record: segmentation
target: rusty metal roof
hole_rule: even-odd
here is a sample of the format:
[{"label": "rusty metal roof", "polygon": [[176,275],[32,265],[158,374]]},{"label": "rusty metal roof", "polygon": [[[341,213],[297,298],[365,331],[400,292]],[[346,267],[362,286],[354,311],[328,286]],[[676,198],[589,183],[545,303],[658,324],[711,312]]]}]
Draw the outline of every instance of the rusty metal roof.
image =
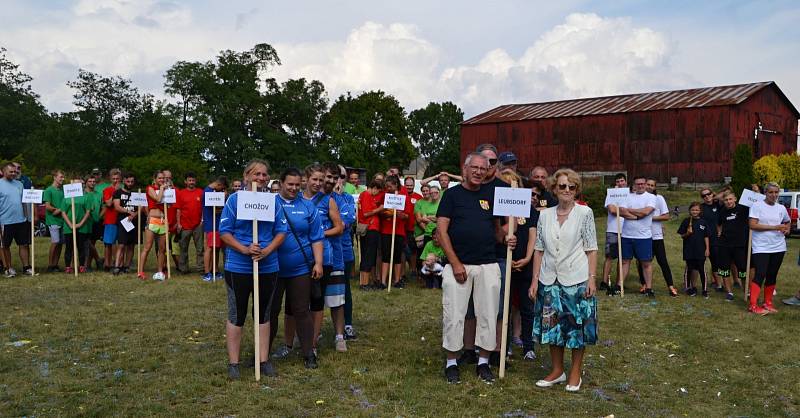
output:
[{"label": "rusty metal roof", "polygon": [[[780,95],[786,98],[773,81],[755,83],[682,90],[600,97],[527,104],[517,104],[503,105],[464,121],[463,125],[491,123],[536,119],[569,117],[675,109],[735,105],[743,102],[760,90],[771,85],[775,86]],[[798,113],[787,97],[787,102],[794,112]]]}]

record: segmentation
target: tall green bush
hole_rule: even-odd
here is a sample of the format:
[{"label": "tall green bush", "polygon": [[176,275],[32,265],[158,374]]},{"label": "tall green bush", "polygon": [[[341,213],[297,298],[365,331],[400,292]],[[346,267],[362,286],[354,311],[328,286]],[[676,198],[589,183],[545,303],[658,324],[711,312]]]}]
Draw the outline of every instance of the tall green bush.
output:
[{"label": "tall green bush", "polygon": [[736,147],[734,154],[733,167],[733,172],[731,184],[732,189],[739,195],[744,188],[750,189],[751,184],[755,183],[755,178],[753,168],[753,153],[750,145],[746,144],[741,144]]}]

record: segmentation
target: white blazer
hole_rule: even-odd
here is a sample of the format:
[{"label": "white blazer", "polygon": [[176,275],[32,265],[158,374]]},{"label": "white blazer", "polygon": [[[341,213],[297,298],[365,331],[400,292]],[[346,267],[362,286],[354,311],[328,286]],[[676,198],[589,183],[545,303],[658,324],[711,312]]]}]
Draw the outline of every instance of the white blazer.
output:
[{"label": "white blazer", "polygon": [[537,237],[535,245],[535,250],[544,252],[542,266],[539,278],[539,282],[545,285],[553,285],[556,281],[563,286],[572,286],[587,281],[589,277],[588,258],[585,251],[598,250],[595,224],[591,208],[576,204],[562,225],[557,222],[557,207],[553,207],[543,210],[540,214],[537,226]]}]

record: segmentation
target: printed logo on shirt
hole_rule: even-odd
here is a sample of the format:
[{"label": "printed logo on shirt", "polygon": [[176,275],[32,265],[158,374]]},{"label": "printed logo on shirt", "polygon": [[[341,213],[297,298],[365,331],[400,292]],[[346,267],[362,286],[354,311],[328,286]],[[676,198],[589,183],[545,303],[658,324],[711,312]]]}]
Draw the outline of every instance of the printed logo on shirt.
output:
[{"label": "printed logo on shirt", "polygon": [[490,209],[489,202],[486,200],[481,200],[483,199],[479,200],[479,201],[481,208],[485,210],[489,210]]},{"label": "printed logo on shirt", "polygon": [[526,218],[517,218],[517,224],[520,225],[524,225],[526,222]]},{"label": "printed logo on shirt", "polygon": [[699,227],[701,230],[705,230],[706,229],[705,225],[699,225]]},{"label": "printed logo on shirt", "polygon": [[735,220],[737,216],[735,215],[737,214],[732,214],[727,217],[726,216],[726,220],[731,221],[731,220]]}]

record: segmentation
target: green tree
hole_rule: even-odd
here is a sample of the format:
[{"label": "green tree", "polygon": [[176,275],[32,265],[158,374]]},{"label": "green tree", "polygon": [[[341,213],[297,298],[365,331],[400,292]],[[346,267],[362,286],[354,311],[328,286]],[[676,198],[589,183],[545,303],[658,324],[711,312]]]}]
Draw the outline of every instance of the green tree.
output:
[{"label": "green tree", "polygon": [[0,159],[10,159],[23,153],[28,143],[28,137],[37,130],[42,128],[48,120],[48,116],[44,108],[39,101],[39,97],[32,89],[30,83],[33,79],[19,69],[19,65],[12,62],[6,55],[6,49],[0,46]]},{"label": "green tree", "polygon": [[782,183],[780,183],[781,187],[791,189],[796,189],[800,188],[800,157],[795,153],[785,153],[787,154],[782,154],[777,157],[777,163],[781,170],[782,178]]},{"label": "green tree", "polygon": [[407,133],[405,112],[395,98],[380,91],[369,91],[354,97],[349,94],[340,96],[332,106],[330,110],[323,118],[322,124],[324,134],[322,146],[325,155],[329,155],[345,165],[365,168],[372,173],[385,170],[391,165],[406,167],[416,156],[416,152]]},{"label": "green tree", "polygon": [[751,184],[755,183],[755,178],[753,170],[753,153],[750,145],[746,144],[739,144],[735,149],[733,163],[733,173],[731,182],[731,186],[734,192],[738,195],[740,195],[744,189],[750,189]]},{"label": "green tree", "polygon": [[412,111],[408,118],[408,131],[411,138],[418,146],[419,153],[428,163],[425,175],[430,175],[444,171],[455,173],[460,173],[460,124],[463,120],[464,114],[460,108],[451,102],[437,103],[431,102],[426,107]]}]

